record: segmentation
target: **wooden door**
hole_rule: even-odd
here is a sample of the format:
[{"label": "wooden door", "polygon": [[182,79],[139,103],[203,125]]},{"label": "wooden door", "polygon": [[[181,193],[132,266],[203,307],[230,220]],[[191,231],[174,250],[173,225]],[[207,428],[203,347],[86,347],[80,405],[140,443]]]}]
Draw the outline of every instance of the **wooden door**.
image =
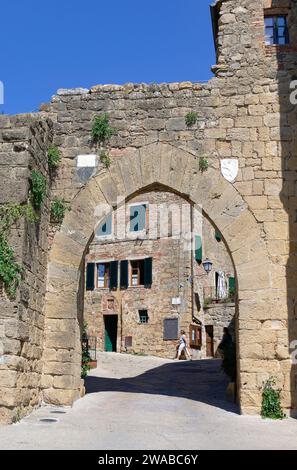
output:
[{"label": "wooden door", "polygon": [[105,351],[108,352],[116,352],[117,346],[117,327],[118,319],[117,315],[106,315],[104,316],[105,336]]}]

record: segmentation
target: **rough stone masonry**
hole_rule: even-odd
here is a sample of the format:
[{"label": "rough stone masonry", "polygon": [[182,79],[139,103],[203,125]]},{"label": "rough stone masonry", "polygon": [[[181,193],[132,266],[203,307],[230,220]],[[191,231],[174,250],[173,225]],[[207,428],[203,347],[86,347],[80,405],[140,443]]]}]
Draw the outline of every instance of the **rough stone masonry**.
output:
[{"label": "rough stone masonry", "polygon": [[[193,83],[101,85],[89,89],[60,90],[49,105],[42,105],[40,112],[33,115],[0,116],[0,202],[22,202],[28,199],[30,169],[38,168],[47,176],[47,147],[52,144],[59,147],[63,158],[36,227],[21,223],[13,230],[12,241],[17,257],[24,264],[24,275],[15,301],[10,303],[4,295],[0,302],[0,332],[3,354],[0,366],[0,422],[10,422],[27,413],[42,400],[56,404],[69,405],[83,393],[80,375],[80,328],[83,310],[84,257],[94,230],[94,209],[103,202],[114,206],[118,194],[128,198],[157,183],[166,187],[202,206],[206,214],[222,234],[232,257],[236,272],[238,298],[236,315],[239,399],[242,413],[258,414],[261,406],[261,388],[264,380],[273,374],[281,391],[282,406],[291,414],[297,409],[296,372],[290,347],[297,338],[296,315],[296,269],[297,223],[296,168],[297,164],[296,127],[296,106],[290,98],[292,81],[296,80],[297,58],[297,0],[220,0],[211,8],[217,51],[217,63],[213,68],[215,76],[206,84]],[[94,156],[94,166],[88,166],[91,159],[78,156],[97,154],[90,138],[93,118],[105,111],[118,132],[110,141],[111,166],[106,170]],[[264,44],[264,15],[288,15],[290,44],[281,46]],[[71,207],[58,231],[49,230],[49,199],[57,195],[64,197]],[[232,182],[222,176],[221,168],[228,159],[238,162],[238,173]],[[197,123],[189,129],[185,123],[185,116],[190,110],[198,113]],[[209,170],[202,174],[199,170],[199,156],[209,159]]]}]

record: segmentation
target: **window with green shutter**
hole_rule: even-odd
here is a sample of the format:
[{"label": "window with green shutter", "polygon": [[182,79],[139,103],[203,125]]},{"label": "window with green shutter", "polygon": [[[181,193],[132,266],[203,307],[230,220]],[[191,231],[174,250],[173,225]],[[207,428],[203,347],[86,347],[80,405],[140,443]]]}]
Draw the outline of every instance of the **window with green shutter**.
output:
[{"label": "window with green shutter", "polygon": [[146,258],[144,261],[144,286],[148,288],[151,287],[153,280],[152,265],[153,259],[151,258]]},{"label": "window with green shutter", "polygon": [[89,263],[87,264],[86,273],[86,290],[92,291],[93,289],[94,291],[95,283],[95,263]]},{"label": "window with green shutter", "polygon": [[127,289],[129,285],[129,264],[128,260],[122,260],[120,263],[120,288],[123,289]]},{"label": "window with green shutter", "polygon": [[110,264],[110,289],[117,289],[118,285],[118,261],[112,261]]},{"label": "window with green shutter", "polygon": [[202,240],[201,236],[195,236],[195,259],[200,265],[202,262]]},{"label": "window with green shutter", "polygon": [[229,279],[229,295],[230,297],[234,297],[236,292],[236,281],[234,276],[230,276]]}]

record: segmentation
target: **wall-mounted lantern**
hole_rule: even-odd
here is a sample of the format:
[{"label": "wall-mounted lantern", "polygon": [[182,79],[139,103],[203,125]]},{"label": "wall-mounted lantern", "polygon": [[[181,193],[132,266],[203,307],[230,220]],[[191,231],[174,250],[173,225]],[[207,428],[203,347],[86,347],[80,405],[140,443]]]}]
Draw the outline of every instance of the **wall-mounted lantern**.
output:
[{"label": "wall-mounted lantern", "polygon": [[209,274],[210,273],[212,269],[213,264],[208,258],[202,263],[204,268],[204,269],[207,274]]}]

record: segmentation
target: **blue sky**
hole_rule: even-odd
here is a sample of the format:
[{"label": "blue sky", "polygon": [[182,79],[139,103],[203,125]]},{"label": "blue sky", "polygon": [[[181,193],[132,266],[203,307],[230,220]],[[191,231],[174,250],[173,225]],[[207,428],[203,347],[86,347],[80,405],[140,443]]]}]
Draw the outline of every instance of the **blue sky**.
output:
[{"label": "blue sky", "polygon": [[0,112],[11,113],[31,112],[37,110],[40,103],[49,101],[58,88],[87,87],[100,83],[151,82],[197,81],[208,80],[212,75],[210,68],[215,62],[209,7],[211,0],[84,0],[52,0],[48,1],[34,0],[7,0],[1,4],[1,65],[0,80],[4,83],[5,97],[4,105],[0,105]]}]

